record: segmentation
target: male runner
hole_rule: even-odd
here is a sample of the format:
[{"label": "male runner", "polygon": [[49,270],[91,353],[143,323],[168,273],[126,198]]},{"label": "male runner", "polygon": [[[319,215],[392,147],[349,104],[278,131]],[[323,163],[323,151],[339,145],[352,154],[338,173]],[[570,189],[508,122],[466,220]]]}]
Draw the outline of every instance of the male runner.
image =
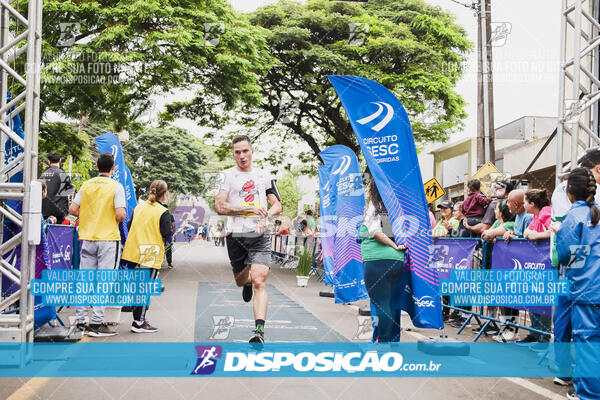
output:
[{"label": "male runner", "polygon": [[[245,135],[234,137],[232,144],[232,150],[236,166],[222,172],[219,177],[215,206],[217,213],[221,215],[227,215],[227,248],[236,284],[243,287],[242,296],[245,302],[249,302],[254,295],[253,308],[255,319],[255,331],[249,342],[264,342],[264,328],[268,302],[268,297],[265,283],[271,263],[271,249],[270,236],[266,231],[270,218],[279,215],[282,210],[279,194],[274,181],[268,173],[252,166],[253,148],[249,137]],[[267,200],[272,206],[267,210]]]}]

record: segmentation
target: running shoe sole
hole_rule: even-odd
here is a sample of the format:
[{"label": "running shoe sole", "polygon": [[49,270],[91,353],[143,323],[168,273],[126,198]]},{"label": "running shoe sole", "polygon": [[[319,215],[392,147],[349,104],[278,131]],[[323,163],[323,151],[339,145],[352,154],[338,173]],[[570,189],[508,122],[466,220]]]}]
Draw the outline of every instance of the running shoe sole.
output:
[{"label": "running shoe sole", "polygon": [[555,377],[553,381],[553,382],[555,385],[564,386],[569,386],[573,384],[573,380],[571,379],[562,378],[558,377]]},{"label": "running shoe sole", "polygon": [[250,302],[252,298],[253,294],[252,284],[247,284],[243,286],[242,296],[244,301],[246,302]]},{"label": "running shoe sole", "polygon": [[264,343],[264,338],[263,336],[259,334],[254,334],[249,340],[250,343]]},{"label": "running shoe sole", "polygon": [[158,329],[157,328],[151,329],[147,329],[137,328],[133,326],[132,325],[131,330],[132,332],[139,333],[153,333],[158,331]]},{"label": "running shoe sole", "polygon": [[108,337],[117,335],[117,333],[116,332],[106,333],[94,331],[87,331],[84,333],[88,336],[95,337]]}]

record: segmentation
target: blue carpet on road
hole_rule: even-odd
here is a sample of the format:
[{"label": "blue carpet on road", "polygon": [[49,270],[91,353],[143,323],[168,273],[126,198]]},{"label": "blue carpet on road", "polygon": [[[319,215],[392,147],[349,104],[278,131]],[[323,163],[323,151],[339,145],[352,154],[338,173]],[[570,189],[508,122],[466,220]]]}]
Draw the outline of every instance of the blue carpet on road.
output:
[{"label": "blue carpet on road", "polygon": [[[245,303],[241,295],[242,289],[233,284],[225,284],[200,282],[198,291],[194,337],[196,342],[214,341],[245,342],[249,339],[254,328],[254,321],[252,303]],[[312,314],[271,285],[267,285],[269,304],[265,329],[265,340],[269,342],[334,342],[347,341],[344,337],[329,328]]]}]

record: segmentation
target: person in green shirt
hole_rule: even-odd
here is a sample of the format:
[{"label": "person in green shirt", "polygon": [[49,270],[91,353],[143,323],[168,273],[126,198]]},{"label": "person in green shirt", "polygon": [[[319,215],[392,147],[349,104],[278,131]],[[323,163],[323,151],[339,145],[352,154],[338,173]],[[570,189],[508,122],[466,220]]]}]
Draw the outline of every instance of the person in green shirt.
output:
[{"label": "person in green shirt", "polygon": [[368,186],[368,200],[365,221],[360,227],[361,250],[364,267],[364,276],[366,288],[376,315],[374,326],[373,341],[382,342],[400,342],[401,311],[395,305],[398,292],[400,288],[399,282],[403,272],[406,246],[397,246],[394,241],[388,214],[373,179]]},{"label": "person in green shirt", "polygon": [[453,217],[453,205],[452,201],[448,200],[444,200],[438,205],[438,209],[440,209],[441,217],[439,222],[434,228],[432,232],[432,237],[448,237],[453,230],[457,230],[459,225],[459,221]]},{"label": "person in green shirt", "polygon": [[313,232],[316,232],[316,224],[315,220],[313,216],[313,213],[311,209],[309,209],[305,211],[306,216],[305,220],[306,220],[308,225]]},{"label": "person in green shirt", "polygon": [[508,203],[506,199],[498,202],[496,206],[495,212],[496,220],[493,225],[489,229],[484,231],[481,236],[483,240],[494,239],[499,236],[503,236],[505,232],[514,230],[515,218],[515,214],[511,213],[507,203]]}]

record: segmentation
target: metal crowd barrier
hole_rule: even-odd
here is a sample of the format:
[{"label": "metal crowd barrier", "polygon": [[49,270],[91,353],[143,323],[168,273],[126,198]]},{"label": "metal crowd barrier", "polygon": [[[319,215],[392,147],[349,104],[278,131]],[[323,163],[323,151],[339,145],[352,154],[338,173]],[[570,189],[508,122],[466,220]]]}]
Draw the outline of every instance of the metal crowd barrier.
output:
[{"label": "metal crowd barrier", "polygon": [[[74,226],[47,224],[43,223],[42,228],[46,236],[46,244],[49,257],[47,265],[42,258],[43,251],[36,249],[36,269],[34,278],[41,278],[41,274],[44,269],[72,269],[74,260],[78,257],[78,250],[76,250],[77,236],[77,230]],[[58,314],[64,307],[59,307],[57,311],[54,306],[43,306],[38,303],[40,299],[36,299],[36,303],[34,309],[34,327],[36,329],[55,319],[63,326],[65,325]],[[0,296],[9,297],[18,287],[18,286],[0,274],[2,292]],[[18,307],[3,312],[2,314],[11,314],[18,312]],[[42,246],[45,242],[41,242],[38,246]],[[20,269],[20,264],[14,267]]]},{"label": "metal crowd barrier", "polygon": [[[272,235],[272,250],[275,262],[280,264],[280,268],[296,268],[298,257],[296,253],[299,246],[306,246],[308,250],[312,252],[314,261],[311,275],[316,275],[320,282],[324,280],[324,273],[322,259],[321,241],[319,237],[311,237],[287,235]],[[473,320],[478,324],[477,334],[473,341],[475,342],[483,335],[487,336],[492,332],[499,334],[510,327],[518,328],[529,332],[533,332],[550,337],[550,332],[540,330],[513,321],[500,320],[496,315],[497,306],[482,306],[460,307],[449,304],[442,304],[446,308],[467,314],[468,316],[457,332],[459,335]],[[485,241],[479,238],[439,238],[442,240],[435,240],[436,244],[442,241],[458,246],[469,241],[477,241],[472,257],[472,269],[490,269],[491,267],[494,244],[491,240]],[[525,239],[511,239],[511,241],[528,241]],[[503,306],[507,308],[514,308],[509,306]]]},{"label": "metal crowd barrier", "polygon": [[[442,306],[469,315],[457,332],[459,335],[474,319],[479,327],[477,334],[473,341],[475,342],[483,335],[488,335],[488,330],[495,331],[500,335],[511,326],[531,332],[537,333],[541,335],[550,336],[550,332],[540,330],[514,322],[501,320],[494,315],[492,315],[500,306],[473,306],[469,309],[446,304]],[[494,244],[492,240],[483,241],[479,239],[480,243],[477,247],[481,254],[478,256],[477,251],[474,252],[473,269],[491,269],[492,255]],[[458,241],[468,239],[466,238],[443,238],[448,241]],[[511,241],[529,241],[526,239],[511,239]],[[519,309],[524,307],[518,307],[502,306],[508,308]]]},{"label": "metal crowd barrier", "polygon": [[322,250],[320,237],[305,236],[283,235],[273,234],[271,239],[273,259],[282,269],[296,269],[299,257],[298,248],[306,248],[312,254],[313,260],[313,264],[309,276],[314,275],[320,281],[324,281],[324,273],[322,261]]}]

